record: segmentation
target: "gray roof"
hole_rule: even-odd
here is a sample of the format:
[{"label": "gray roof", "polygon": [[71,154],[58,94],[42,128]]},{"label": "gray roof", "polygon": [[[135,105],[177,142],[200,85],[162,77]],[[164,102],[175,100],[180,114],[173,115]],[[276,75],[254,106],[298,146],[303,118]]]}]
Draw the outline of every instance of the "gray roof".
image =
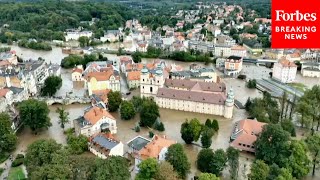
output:
[{"label": "gray roof", "polygon": [[165,88],[159,88],[157,95],[157,97],[172,99],[182,100],[187,101],[199,102],[203,103],[214,104],[222,105],[225,103],[226,97],[223,93],[207,93],[196,91],[190,91],[173,89]]},{"label": "gray roof", "polygon": [[108,138],[104,136],[102,135],[104,134],[99,134],[93,138],[91,142],[92,142],[99,145],[100,147],[110,150],[119,144],[119,142],[112,139]]},{"label": "gray roof", "polygon": [[194,81],[183,79],[166,79],[165,82],[165,86],[169,87],[178,88],[184,88],[188,90],[195,90],[200,91],[219,92],[225,92],[226,88],[225,84],[223,83],[204,82]]},{"label": "gray roof", "polygon": [[7,87],[14,93],[12,94],[17,94],[21,93],[24,89],[23,88],[13,87]]},{"label": "gray roof", "polygon": [[147,139],[140,136],[138,136],[132,140],[129,143],[128,141],[128,145],[131,149],[132,148],[138,151],[140,150],[148,144],[151,141]]}]

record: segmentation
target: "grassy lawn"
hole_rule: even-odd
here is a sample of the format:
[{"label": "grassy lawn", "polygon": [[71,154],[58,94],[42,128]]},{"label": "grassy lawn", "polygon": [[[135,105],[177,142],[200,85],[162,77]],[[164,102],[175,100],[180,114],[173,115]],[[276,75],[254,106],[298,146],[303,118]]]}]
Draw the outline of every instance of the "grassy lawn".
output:
[{"label": "grassy lawn", "polygon": [[289,83],[291,84],[287,84],[290,86],[297,89],[298,90],[303,92],[307,89],[306,85],[305,85],[302,83]]},{"label": "grassy lawn", "polygon": [[15,167],[11,168],[9,173],[8,180],[20,180],[25,179],[25,176],[21,166],[17,167]]}]

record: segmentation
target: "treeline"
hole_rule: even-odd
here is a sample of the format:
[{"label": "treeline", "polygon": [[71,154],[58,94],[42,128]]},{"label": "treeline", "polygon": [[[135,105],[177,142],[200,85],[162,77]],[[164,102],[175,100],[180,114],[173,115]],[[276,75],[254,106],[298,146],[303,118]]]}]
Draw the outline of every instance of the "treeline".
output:
[{"label": "treeline", "polygon": [[[31,38],[47,40],[64,40],[63,33],[66,29],[72,28],[76,28],[80,26],[95,32],[100,32],[104,30],[116,29],[124,24],[125,20],[133,18],[131,12],[125,7],[118,4],[101,3],[95,2],[80,2],[58,1],[53,0],[51,1],[23,2],[10,3],[0,2],[0,24],[6,24],[9,26],[0,33],[0,39],[2,42],[8,40],[16,40],[22,37],[27,38]],[[81,21],[90,21],[94,18],[101,19],[91,26],[81,23]],[[5,32],[12,32],[13,36],[6,36]]]},{"label": "treeline", "polygon": [[95,54],[91,54],[89,55],[80,56],[78,55],[69,55],[69,56],[62,59],[61,63],[61,67],[66,68],[72,68],[76,66],[77,65],[83,65],[84,68],[89,62],[98,61],[107,61],[108,59],[100,54],[99,55]]},{"label": "treeline", "polygon": [[52,50],[52,48],[50,44],[43,42],[30,41],[23,39],[18,42],[18,46],[22,47],[27,48],[38,50],[43,50],[48,51]]},{"label": "treeline", "polygon": [[150,46],[147,48],[147,52],[136,52],[132,54],[132,59],[133,57],[134,62],[141,62],[141,58],[155,58],[170,59],[178,61],[187,62],[202,62],[206,63],[206,64],[210,62],[211,58],[213,55],[212,53],[202,53],[199,51],[191,50],[186,52],[184,51],[180,51],[168,52],[163,50],[159,48],[155,48],[155,47]]}]

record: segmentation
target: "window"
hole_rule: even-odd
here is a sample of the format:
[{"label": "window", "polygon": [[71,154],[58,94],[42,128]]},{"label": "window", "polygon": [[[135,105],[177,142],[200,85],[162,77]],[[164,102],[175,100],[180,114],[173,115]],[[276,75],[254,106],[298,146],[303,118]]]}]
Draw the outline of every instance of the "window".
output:
[{"label": "window", "polygon": [[143,81],[144,83],[144,78]]},{"label": "window", "polygon": [[151,86],[150,88],[150,92],[153,92],[153,88]]}]

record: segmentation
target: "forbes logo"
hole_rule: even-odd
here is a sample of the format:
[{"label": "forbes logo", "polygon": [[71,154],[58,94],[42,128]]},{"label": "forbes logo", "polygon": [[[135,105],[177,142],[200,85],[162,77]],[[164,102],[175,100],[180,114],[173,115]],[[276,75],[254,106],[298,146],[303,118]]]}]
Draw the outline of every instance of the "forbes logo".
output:
[{"label": "forbes logo", "polygon": [[300,13],[299,10],[298,10],[293,13],[287,13],[283,10],[275,10],[276,14],[276,18],[275,21],[316,21],[317,19],[317,14],[315,13]]}]

